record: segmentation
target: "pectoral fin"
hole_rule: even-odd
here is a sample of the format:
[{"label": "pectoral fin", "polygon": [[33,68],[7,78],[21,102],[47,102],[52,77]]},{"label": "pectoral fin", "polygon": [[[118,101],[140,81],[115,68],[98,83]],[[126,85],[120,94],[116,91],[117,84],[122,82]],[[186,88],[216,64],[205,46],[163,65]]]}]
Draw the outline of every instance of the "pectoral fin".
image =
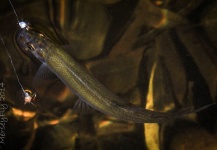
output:
[{"label": "pectoral fin", "polygon": [[41,84],[43,80],[51,79],[56,78],[56,75],[44,64],[42,64],[39,68],[35,75],[33,79],[33,86],[35,87],[40,85],[40,82]]}]

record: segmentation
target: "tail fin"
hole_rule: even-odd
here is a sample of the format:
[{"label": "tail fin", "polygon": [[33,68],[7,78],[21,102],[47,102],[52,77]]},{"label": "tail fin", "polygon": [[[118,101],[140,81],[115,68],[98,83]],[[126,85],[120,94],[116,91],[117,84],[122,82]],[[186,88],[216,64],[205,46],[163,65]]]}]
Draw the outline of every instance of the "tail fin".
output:
[{"label": "tail fin", "polygon": [[213,104],[209,104],[196,109],[195,108],[194,106],[188,107],[180,110],[176,112],[176,115],[181,115],[182,116],[187,115],[192,113],[196,113],[206,109],[214,105],[216,105],[216,103],[211,103]]}]

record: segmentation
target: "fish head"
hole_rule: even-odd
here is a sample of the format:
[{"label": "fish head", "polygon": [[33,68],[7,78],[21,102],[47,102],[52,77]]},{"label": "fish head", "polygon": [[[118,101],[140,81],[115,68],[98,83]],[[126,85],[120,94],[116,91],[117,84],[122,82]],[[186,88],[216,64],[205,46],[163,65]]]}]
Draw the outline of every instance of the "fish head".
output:
[{"label": "fish head", "polygon": [[47,38],[45,38],[44,34],[38,31],[31,28],[32,27],[27,26],[26,28],[22,28],[18,31],[16,41],[17,45],[21,48],[20,49],[26,53],[28,53],[32,54],[43,63],[45,62],[45,57],[48,55],[46,55],[48,52],[47,45],[48,47],[46,40],[50,40]]}]

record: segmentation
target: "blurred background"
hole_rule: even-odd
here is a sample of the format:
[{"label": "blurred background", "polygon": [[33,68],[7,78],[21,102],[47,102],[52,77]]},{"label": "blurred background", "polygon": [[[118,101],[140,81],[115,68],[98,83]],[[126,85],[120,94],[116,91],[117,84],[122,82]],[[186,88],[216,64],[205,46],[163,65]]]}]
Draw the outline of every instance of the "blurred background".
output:
[{"label": "blurred background", "polygon": [[[216,102],[217,54],[217,27],[216,10],[217,4],[216,0],[89,0],[11,0],[20,20],[28,22],[34,28],[49,37],[55,44],[60,45],[63,49],[84,66],[102,83],[110,90],[128,102],[134,103],[144,108],[157,111],[172,112],[192,106],[198,108],[208,104]],[[35,104],[24,104],[22,92],[3,44],[0,44],[0,83],[4,83],[5,92],[1,90],[1,95],[5,95],[5,101],[1,101],[1,109],[4,115],[7,119],[4,125],[2,123],[0,145],[2,149],[13,150],[34,150],[38,149],[45,150],[127,150],[189,150],[212,150],[217,149],[216,139],[216,129],[217,109],[215,105],[205,110],[174,120],[160,124],[155,123],[149,124],[138,124],[130,122],[125,122],[104,114],[95,110],[87,113],[77,113],[72,109],[78,98],[56,77],[42,78],[36,86],[32,83],[35,75],[41,64],[37,59],[23,51],[16,39],[20,30],[15,16],[8,0],[2,0],[0,7],[0,33],[11,56],[21,83],[25,90],[29,90],[32,95],[36,92],[36,98],[31,102]],[[6,105],[8,109],[2,109]]]}]

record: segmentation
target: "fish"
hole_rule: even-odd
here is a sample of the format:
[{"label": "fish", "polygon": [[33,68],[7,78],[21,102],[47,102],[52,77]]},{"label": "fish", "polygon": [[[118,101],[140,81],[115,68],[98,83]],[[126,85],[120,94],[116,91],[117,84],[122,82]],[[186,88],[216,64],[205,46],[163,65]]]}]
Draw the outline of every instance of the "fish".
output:
[{"label": "fish", "polygon": [[175,119],[182,116],[200,111],[209,107],[214,104],[206,105],[197,109],[192,106],[173,113],[165,112],[160,112],[149,110],[133,104],[126,102],[118,96],[109,90],[101,83],[83,66],[79,63],[71,56],[59,45],[55,44],[49,37],[41,32],[34,29],[28,25],[24,28],[20,29],[17,35],[16,40],[19,47],[23,50],[34,55],[37,59],[41,61],[43,67],[44,65],[59,78],[72,92],[76,94],[79,98],[75,105],[85,107],[84,105],[90,106],[94,108],[107,115],[112,116],[121,120],[138,123],[161,123]]}]

